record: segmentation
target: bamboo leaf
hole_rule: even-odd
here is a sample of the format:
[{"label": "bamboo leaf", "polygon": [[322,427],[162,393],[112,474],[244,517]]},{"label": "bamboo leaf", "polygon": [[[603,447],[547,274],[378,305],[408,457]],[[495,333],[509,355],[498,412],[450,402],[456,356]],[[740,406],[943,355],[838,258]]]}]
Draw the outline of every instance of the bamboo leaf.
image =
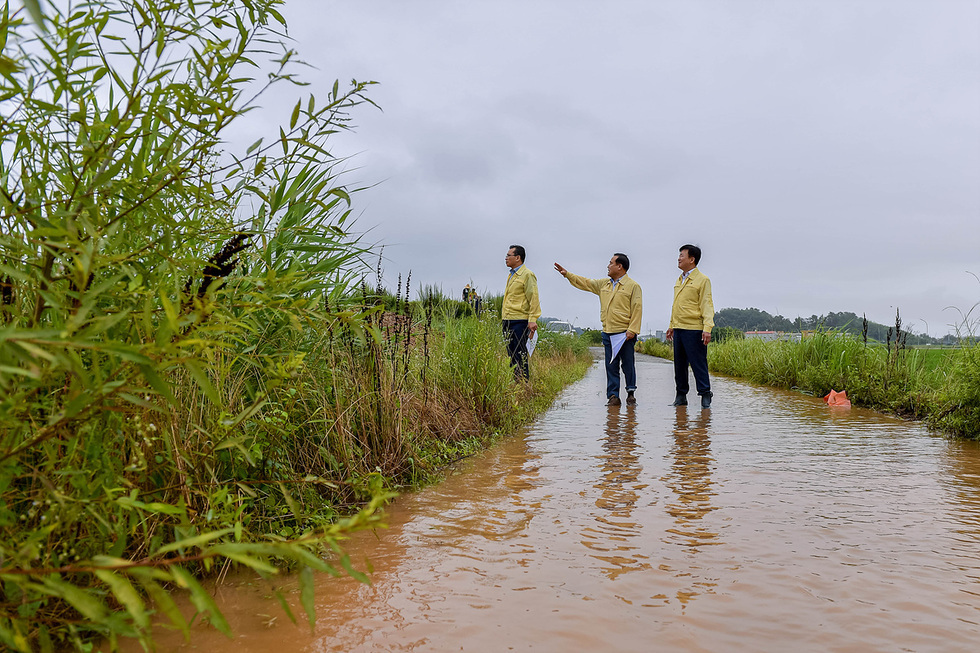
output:
[{"label": "bamboo leaf", "polygon": [[165,287],[161,285],[158,294],[161,304],[163,307],[170,327],[172,331],[176,331],[178,327],[177,322],[177,311],[167,294],[167,291]]},{"label": "bamboo leaf", "polygon": [[309,624],[312,632],[315,628],[316,614],[313,570],[309,567],[303,567],[299,575],[300,595],[301,603],[307,615]]},{"label": "bamboo leaf", "polygon": [[345,554],[340,557],[340,563],[350,576],[363,583],[370,584],[370,580],[367,575],[353,568],[348,555]]},{"label": "bamboo leaf", "polygon": [[278,602],[292,623],[295,624],[297,623],[296,618],[293,612],[285,599],[283,595],[280,591],[276,590],[274,594]]},{"label": "bamboo leaf", "polygon": [[229,429],[236,429],[245,421],[255,416],[268,402],[268,395],[264,395],[252,404],[240,412],[227,424]]},{"label": "bamboo leaf", "polygon": [[56,596],[60,597],[70,604],[86,618],[98,623],[104,622],[109,614],[107,607],[91,592],[70,583],[66,582],[55,576],[42,579],[43,584]]},{"label": "bamboo leaf", "polygon": [[21,368],[3,365],[0,365],[0,374],[11,374],[24,376],[36,380],[40,380],[42,376],[40,368],[25,369]]},{"label": "bamboo leaf", "polygon": [[118,601],[124,606],[135,622],[141,628],[149,628],[149,618],[142,599],[137,591],[126,578],[110,570],[100,569],[95,571],[96,576],[108,586]]},{"label": "bamboo leaf", "polygon": [[302,101],[298,101],[293,110],[290,121],[290,129],[295,128],[300,114]]},{"label": "bamboo leaf", "polygon": [[13,83],[17,83],[13,76],[13,75],[23,69],[17,62],[5,55],[0,55],[0,74],[9,81]]},{"label": "bamboo leaf", "polygon": [[167,412],[163,407],[146,400],[136,395],[126,392],[120,392],[116,395],[128,402],[146,409],[161,413]]},{"label": "bamboo leaf", "polygon": [[169,403],[173,404],[175,401],[170,384],[163,379],[151,365],[140,365],[139,368],[141,373],[151,387]]},{"label": "bamboo leaf", "polygon": [[296,501],[283,483],[279,482],[277,485],[292,513],[294,517],[298,520],[302,518],[303,512],[300,506]]},{"label": "bamboo leaf", "polygon": [[67,403],[62,410],[52,415],[49,419],[49,424],[53,424],[62,420],[74,417],[85,410],[89,407],[97,403],[98,398],[87,392],[81,392]]},{"label": "bamboo leaf", "polygon": [[180,567],[174,567],[171,571],[179,584],[190,591],[190,600],[200,612],[208,614],[210,622],[221,632],[231,638],[232,633],[227,622],[210,595],[200,584],[194,576]]},{"label": "bamboo leaf", "polygon": [[220,544],[211,548],[212,552],[219,554],[227,558],[245,565],[261,573],[268,574],[277,574],[279,570],[264,559],[248,554],[254,549],[246,544],[229,543],[227,544]]},{"label": "bamboo leaf", "polygon": [[152,553],[152,557],[157,557],[170,552],[199,547],[234,532],[234,528],[229,527],[218,531],[210,532],[181,540],[162,547]]},{"label": "bamboo leaf", "polygon": [[39,0],[22,0],[23,4],[28,10],[33,20],[41,30],[46,32],[47,28],[45,22],[45,18],[41,9]]},{"label": "bamboo leaf", "polygon": [[143,510],[151,512],[177,516],[186,516],[186,510],[182,507],[160,502],[154,502],[147,504],[137,500],[129,496],[122,496],[115,499],[115,503],[126,508],[133,509]]},{"label": "bamboo leaf", "polygon": [[197,384],[202,390],[211,402],[217,405],[221,405],[221,399],[216,389],[204,369],[195,361],[188,359],[184,361],[184,366]]},{"label": "bamboo leaf", "polygon": [[103,555],[99,555],[92,558],[92,562],[100,567],[111,568],[120,568],[132,566],[132,561],[127,559]]},{"label": "bamboo leaf", "polygon": [[181,630],[185,636],[185,640],[189,639],[189,625],[168,591],[159,584],[154,577],[155,570],[136,568],[131,573],[148,594],[157,609],[165,614],[173,626]]},{"label": "bamboo leaf", "polygon": [[94,343],[98,349],[114,354],[120,358],[127,361],[134,362],[142,366],[147,366],[153,363],[151,359],[141,353],[137,347],[113,342],[105,342],[101,343]]},{"label": "bamboo leaf", "polygon": [[337,571],[322,559],[315,555],[305,548],[299,545],[291,545],[288,549],[283,551],[283,555],[288,555],[304,566],[309,567],[315,570],[328,573],[335,577],[340,575]]},{"label": "bamboo leaf", "polygon": [[2,18],[0,21],[0,51],[2,51],[6,44],[8,35],[9,25],[9,3],[5,3],[3,7]]},{"label": "bamboo leaf", "polygon": [[350,195],[346,191],[341,188],[335,188],[331,189],[330,193],[339,197],[345,200],[349,205],[352,201]]}]

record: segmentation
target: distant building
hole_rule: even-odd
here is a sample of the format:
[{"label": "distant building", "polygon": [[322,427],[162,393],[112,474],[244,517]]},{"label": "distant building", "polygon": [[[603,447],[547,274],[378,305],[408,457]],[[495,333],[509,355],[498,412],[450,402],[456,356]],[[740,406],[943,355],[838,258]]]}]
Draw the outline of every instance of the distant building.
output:
[{"label": "distant building", "polygon": [[759,339],[765,341],[789,341],[798,342],[803,338],[802,333],[798,332],[757,331],[745,331],[745,338],[750,339]]}]

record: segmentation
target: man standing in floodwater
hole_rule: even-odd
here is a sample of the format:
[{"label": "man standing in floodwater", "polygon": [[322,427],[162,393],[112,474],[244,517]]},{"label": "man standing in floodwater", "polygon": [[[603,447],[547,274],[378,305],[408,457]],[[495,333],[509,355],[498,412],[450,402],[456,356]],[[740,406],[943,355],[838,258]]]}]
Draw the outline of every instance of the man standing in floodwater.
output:
[{"label": "man standing in floodwater", "polygon": [[612,256],[607,267],[607,279],[590,279],[570,273],[558,263],[554,264],[556,270],[560,273],[575,287],[598,295],[600,300],[600,317],[603,330],[602,335],[605,357],[607,406],[620,406],[620,364],[625,381],[627,394],[626,404],[635,405],[636,378],[634,349],[642,318],[642,293],[640,285],[626,275],[630,265],[628,257],[620,252]]},{"label": "man standing in floodwater", "polygon": [[701,399],[702,410],[710,407],[713,394],[710,389],[707,360],[707,346],[711,339],[714,314],[710,279],[697,269],[701,256],[701,249],[695,245],[685,244],[679,249],[678,268],[682,271],[674,286],[674,297],[669,326],[666,332],[666,339],[673,342],[673,347],[676,395],[673,406],[687,405],[687,394],[690,388],[688,370],[689,364],[694,374],[697,392]]},{"label": "man standing in floodwater", "polygon": [[529,380],[529,371],[527,342],[537,329],[536,320],[541,316],[541,311],[536,276],[524,264],[525,248],[519,245],[511,245],[505,258],[505,263],[510,269],[502,304],[502,327],[507,339],[507,348],[516,379]]}]

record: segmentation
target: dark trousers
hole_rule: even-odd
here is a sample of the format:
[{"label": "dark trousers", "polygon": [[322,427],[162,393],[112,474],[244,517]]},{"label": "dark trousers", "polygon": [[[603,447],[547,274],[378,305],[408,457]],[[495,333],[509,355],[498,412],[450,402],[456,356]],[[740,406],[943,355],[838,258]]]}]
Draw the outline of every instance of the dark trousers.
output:
[{"label": "dark trousers", "polygon": [[688,370],[688,364],[693,371],[698,395],[710,394],[710,386],[707,361],[707,346],[703,342],[701,330],[673,329],[673,345],[675,380],[677,394],[687,394],[690,389]]},{"label": "dark trousers", "polygon": [[635,356],[635,347],[636,339],[627,339],[622,346],[615,359],[613,359],[610,335],[617,335],[603,332],[601,336],[605,355],[605,366],[607,381],[606,397],[619,396],[620,388],[620,366],[625,380],[627,391],[634,391],[636,387]]},{"label": "dark trousers", "polygon": [[502,320],[502,326],[507,342],[507,349],[511,365],[514,369],[516,379],[529,379],[528,353],[526,347],[529,335],[528,328],[528,320]]}]

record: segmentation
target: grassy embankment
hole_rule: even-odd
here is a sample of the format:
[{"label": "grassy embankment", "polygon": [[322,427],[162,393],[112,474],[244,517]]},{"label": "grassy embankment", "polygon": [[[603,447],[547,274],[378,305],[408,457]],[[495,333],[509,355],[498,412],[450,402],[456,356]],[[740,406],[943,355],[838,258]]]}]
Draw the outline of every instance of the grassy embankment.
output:
[{"label": "grassy embankment", "polygon": [[[853,404],[924,420],[932,426],[952,434],[975,439],[980,438],[980,345],[969,344],[953,349],[912,349],[894,341],[884,345],[865,342],[839,332],[821,332],[799,342],[787,342],[732,338],[709,346],[708,355],[709,368],[714,372],[746,379],[753,382],[823,396],[830,390],[846,390]],[[660,341],[647,341],[641,348],[642,352],[670,359],[673,355],[670,346]]]},{"label": "grassy embankment", "polygon": [[[473,316],[467,306],[427,289],[424,301],[409,304],[389,295],[378,303],[387,308],[369,319],[377,337],[362,344],[351,339],[349,334],[333,334],[333,341],[317,357],[323,367],[305,372],[303,384],[329,408],[325,421],[337,439],[330,441],[338,468],[352,475],[367,475],[379,467],[392,485],[414,486],[432,481],[446,464],[487,446],[495,437],[512,432],[546,409],[565,386],[583,376],[592,359],[583,340],[542,332],[532,360],[532,383],[515,383],[503,346],[500,325],[491,300],[480,318]],[[290,423],[318,425],[322,418],[306,408],[289,418]],[[296,402],[285,396],[287,414],[295,409]],[[363,448],[364,442],[379,444]]]},{"label": "grassy embankment", "polygon": [[[297,542],[316,532],[336,533],[376,523],[377,514],[357,512],[386,491],[433,482],[448,464],[483,448],[500,435],[510,433],[549,406],[561,389],[584,374],[592,359],[583,340],[544,333],[532,359],[532,384],[515,383],[503,349],[499,320],[487,313],[478,320],[465,305],[429,293],[427,301],[409,303],[396,297],[350,297],[347,309],[366,316],[359,330],[343,320],[327,321],[321,330],[272,330],[250,348],[280,347],[301,359],[274,384],[235,355],[216,365],[211,398],[189,374],[175,373],[173,393],[186,410],[161,412],[148,405],[105,415],[101,437],[56,442],[59,469],[9,479],[2,487],[4,505],[16,509],[21,518],[3,527],[7,548],[32,548],[30,571],[49,570],[92,592],[88,600],[80,600],[81,589],[63,601],[34,597],[10,584],[0,609],[7,615],[18,614],[17,603],[32,597],[23,618],[5,625],[31,642],[69,640],[79,647],[89,637],[135,636],[150,641],[148,612],[134,590],[107,596],[99,581],[120,583],[104,572],[105,564],[134,564],[135,579],[178,627],[187,627],[152,574],[154,563],[180,564],[197,575],[215,574],[237,559],[263,573],[297,562],[295,551],[251,550],[249,543]],[[227,626],[189,574],[182,576],[197,605],[220,629]],[[360,578],[338,547],[323,565],[311,557],[301,564],[330,571],[342,567]],[[161,543],[172,539],[183,543],[177,560],[160,555]],[[261,404],[253,404],[255,387],[269,389]],[[116,491],[99,485],[106,478],[115,479]],[[41,580],[31,582],[26,589],[44,589]],[[194,534],[221,533],[198,540]]]}]

